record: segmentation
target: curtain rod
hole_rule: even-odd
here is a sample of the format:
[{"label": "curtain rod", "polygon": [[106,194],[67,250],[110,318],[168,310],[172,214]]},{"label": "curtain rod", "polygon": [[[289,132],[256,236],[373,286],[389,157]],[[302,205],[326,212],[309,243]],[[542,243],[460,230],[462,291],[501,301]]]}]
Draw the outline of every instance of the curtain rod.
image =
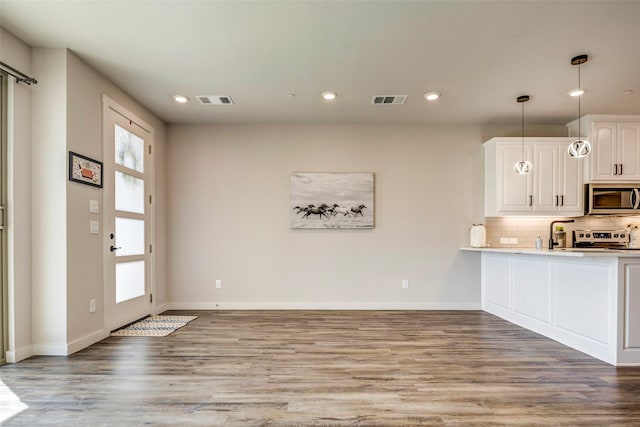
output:
[{"label": "curtain rod", "polygon": [[25,74],[3,62],[0,61],[0,68],[1,68],[10,75],[16,78],[16,80],[18,83],[22,82],[28,85],[37,84],[37,80],[36,79]]}]

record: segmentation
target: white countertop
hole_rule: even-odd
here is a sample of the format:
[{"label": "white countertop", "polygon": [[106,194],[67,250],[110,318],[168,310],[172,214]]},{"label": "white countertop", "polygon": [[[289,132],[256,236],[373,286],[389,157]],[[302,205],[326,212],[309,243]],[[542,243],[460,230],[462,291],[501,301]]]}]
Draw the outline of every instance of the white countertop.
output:
[{"label": "white countertop", "polygon": [[569,248],[557,248],[553,250],[544,249],[539,251],[534,248],[494,248],[488,247],[484,248],[464,247],[459,250],[468,251],[506,253],[549,256],[580,257],[623,257],[640,258],[640,250],[601,249]]}]

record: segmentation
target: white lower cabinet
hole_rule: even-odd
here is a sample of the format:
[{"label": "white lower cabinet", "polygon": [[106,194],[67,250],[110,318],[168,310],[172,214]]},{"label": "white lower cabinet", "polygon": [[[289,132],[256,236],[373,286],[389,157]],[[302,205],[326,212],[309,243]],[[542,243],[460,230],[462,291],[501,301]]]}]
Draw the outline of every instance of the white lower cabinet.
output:
[{"label": "white lower cabinet", "polygon": [[528,260],[520,258],[514,258],[513,265],[513,293],[514,299],[513,308],[513,312],[531,319],[545,323],[549,325],[551,321],[550,312],[550,262],[540,259],[532,259]]},{"label": "white lower cabinet", "polygon": [[488,257],[483,257],[482,276],[482,302],[483,306],[486,304],[498,309],[505,310],[511,310],[511,267],[512,257],[504,255],[495,255]]},{"label": "white lower cabinet", "polygon": [[573,334],[608,346],[615,338],[611,327],[612,317],[615,312],[612,302],[615,297],[614,288],[611,278],[613,267],[610,263],[579,261],[577,262],[554,262],[554,274],[553,281],[555,289],[555,326],[568,334]]},{"label": "white lower cabinet", "polygon": [[596,257],[568,257],[482,252],[482,309],[518,325],[534,331],[613,365],[640,365],[640,258]]}]

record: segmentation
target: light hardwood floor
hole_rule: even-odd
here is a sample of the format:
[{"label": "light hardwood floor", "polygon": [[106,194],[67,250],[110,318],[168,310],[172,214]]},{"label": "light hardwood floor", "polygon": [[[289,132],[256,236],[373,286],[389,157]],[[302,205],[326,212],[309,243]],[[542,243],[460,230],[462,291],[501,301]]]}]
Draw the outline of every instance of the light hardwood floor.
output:
[{"label": "light hardwood floor", "polygon": [[0,379],[29,408],[3,423],[24,426],[200,425],[259,426],[342,426],[469,425],[640,426],[640,368],[616,368],[483,312],[421,311],[191,311],[166,314],[197,314],[200,318],[166,338],[111,337],[69,357],[38,357],[0,368]]}]

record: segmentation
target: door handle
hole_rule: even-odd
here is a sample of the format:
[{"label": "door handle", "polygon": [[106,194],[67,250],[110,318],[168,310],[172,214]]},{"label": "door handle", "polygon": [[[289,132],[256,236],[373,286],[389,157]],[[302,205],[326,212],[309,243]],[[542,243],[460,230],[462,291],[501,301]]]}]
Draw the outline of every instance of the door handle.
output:
[{"label": "door handle", "polygon": [[117,251],[118,250],[122,249],[122,247],[116,247],[112,245],[110,247],[110,251],[113,252]]},{"label": "door handle", "polygon": [[560,206],[564,206],[564,197],[562,194],[560,197]]},{"label": "door handle", "polygon": [[555,197],[555,206],[559,206],[559,197],[557,194]]},{"label": "door handle", "polygon": [[619,171],[619,175],[622,175],[623,173],[623,164],[619,164],[620,168]]},{"label": "door handle", "polygon": [[630,196],[630,203],[632,208],[634,209],[638,209],[638,205],[640,205],[640,189],[633,189]]},{"label": "door handle", "polygon": [[618,164],[614,164],[615,170],[614,169],[614,174],[612,175],[618,175]]},{"label": "door handle", "polygon": [[529,201],[528,206],[532,206],[533,202],[533,196],[531,195],[529,195]]}]

